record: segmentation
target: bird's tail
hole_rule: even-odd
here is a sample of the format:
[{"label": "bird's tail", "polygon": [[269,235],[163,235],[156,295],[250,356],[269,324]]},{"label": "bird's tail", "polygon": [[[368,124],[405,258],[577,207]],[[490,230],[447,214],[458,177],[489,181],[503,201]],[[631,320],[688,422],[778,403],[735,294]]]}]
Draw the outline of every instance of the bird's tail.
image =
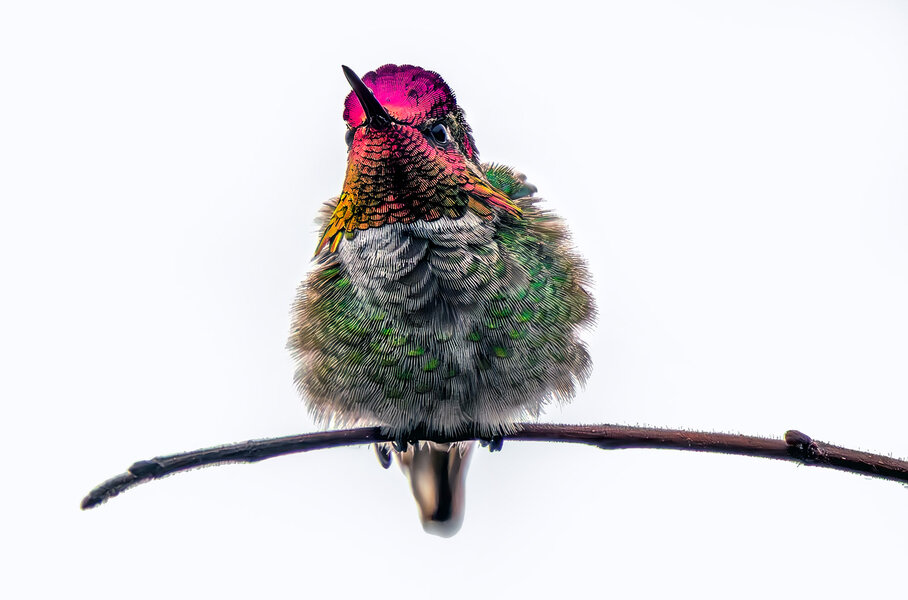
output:
[{"label": "bird's tail", "polygon": [[420,442],[416,444],[410,444],[405,452],[396,452],[401,468],[409,479],[414,497],[417,503],[423,527],[426,532],[444,537],[450,537],[458,532],[464,519],[465,501],[465,480],[471,455],[476,442],[439,443],[431,442]]}]

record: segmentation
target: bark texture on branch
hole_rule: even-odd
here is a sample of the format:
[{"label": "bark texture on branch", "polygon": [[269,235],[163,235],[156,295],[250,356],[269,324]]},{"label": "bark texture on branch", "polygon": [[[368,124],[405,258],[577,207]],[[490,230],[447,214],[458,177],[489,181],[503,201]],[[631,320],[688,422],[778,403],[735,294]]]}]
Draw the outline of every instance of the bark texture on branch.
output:
[{"label": "bark texture on branch", "polygon": [[[504,436],[503,440],[575,443],[591,445],[602,449],[655,448],[733,454],[791,461],[908,483],[908,461],[840,447],[814,440],[798,430],[788,430],[782,440],[733,434],[609,425],[578,425],[522,424],[515,433]],[[98,485],[81,502],[82,509],[92,508],[136,485],[178,472],[216,464],[254,462],[288,454],[345,446],[397,441],[383,434],[378,427],[321,432],[248,441],[135,462],[127,471]],[[461,441],[472,438],[433,439],[439,442]]]}]

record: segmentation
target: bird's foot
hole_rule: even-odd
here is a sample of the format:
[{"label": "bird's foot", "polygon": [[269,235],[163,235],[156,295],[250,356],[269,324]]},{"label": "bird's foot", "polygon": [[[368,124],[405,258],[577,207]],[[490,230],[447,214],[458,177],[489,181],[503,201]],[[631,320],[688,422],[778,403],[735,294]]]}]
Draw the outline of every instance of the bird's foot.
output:
[{"label": "bird's foot", "polygon": [[479,442],[482,447],[488,447],[490,452],[494,452],[501,451],[503,446],[504,438],[499,435],[494,435],[487,439],[483,438],[480,439]]},{"label": "bird's foot", "polygon": [[391,451],[386,444],[374,444],[374,449],[377,457],[381,465],[384,469],[388,469],[391,465],[392,459]]}]

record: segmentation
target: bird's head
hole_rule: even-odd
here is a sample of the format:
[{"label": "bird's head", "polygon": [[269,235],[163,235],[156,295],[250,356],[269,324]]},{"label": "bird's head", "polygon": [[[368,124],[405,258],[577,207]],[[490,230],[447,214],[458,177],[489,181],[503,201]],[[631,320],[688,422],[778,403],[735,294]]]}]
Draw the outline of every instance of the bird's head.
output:
[{"label": "bird's head", "polygon": [[348,163],[343,189],[317,250],[328,246],[330,251],[336,250],[343,237],[353,237],[357,231],[399,222],[408,223],[418,220],[432,221],[443,217],[460,218],[470,209],[486,219],[493,219],[498,210],[517,215],[520,211],[505,194],[491,185],[480,167],[478,152],[469,127],[452,91],[437,73],[413,66],[388,64],[368,73],[361,79],[345,65],[343,71],[353,90],[346,98],[343,116],[347,126]]}]

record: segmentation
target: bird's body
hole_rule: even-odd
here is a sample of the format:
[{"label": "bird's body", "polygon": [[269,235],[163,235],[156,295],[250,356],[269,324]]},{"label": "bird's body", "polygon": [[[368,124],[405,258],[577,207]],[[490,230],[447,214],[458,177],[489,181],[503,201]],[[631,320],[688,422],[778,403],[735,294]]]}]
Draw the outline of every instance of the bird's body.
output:
[{"label": "bird's body", "polygon": [[[583,287],[587,280],[584,264],[572,250],[562,221],[536,205],[535,188],[507,167],[480,164],[470,130],[449,88],[437,74],[410,66],[387,65],[364,77],[367,88],[352,74],[353,91],[346,102],[349,150],[347,174],[342,195],[327,205],[316,266],[302,286],[294,310],[294,325],[289,345],[298,363],[297,383],[314,413],[327,423],[339,425],[377,424],[401,441],[464,435],[489,439],[512,430],[516,422],[537,412],[550,398],[568,399],[588,374],[591,361],[576,331],[592,317],[592,301]],[[434,452],[454,452],[446,446]]]}]

